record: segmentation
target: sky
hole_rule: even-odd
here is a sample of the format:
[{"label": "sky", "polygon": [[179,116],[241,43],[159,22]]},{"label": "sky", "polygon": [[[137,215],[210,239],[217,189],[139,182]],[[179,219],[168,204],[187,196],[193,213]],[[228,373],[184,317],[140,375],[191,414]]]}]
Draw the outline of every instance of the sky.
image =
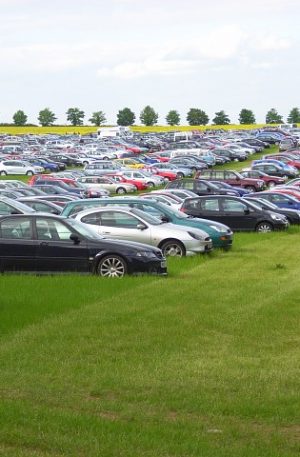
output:
[{"label": "sky", "polygon": [[105,113],[108,124],[116,124],[118,110],[128,107],[134,112],[138,124],[141,110],[148,104],[159,114],[159,124],[166,124],[165,117],[172,108],[179,112],[182,125],[186,124],[186,114],[191,107],[204,110],[211,120],[217,111],[224,110],[233,123],[237,123],[240,110],[244,108],[253,110],[257,123],[264,123],[267,110],[274,108],[286,119],[291,109],[300,106],[297,84],[300,71],[299,45],[300,39],[299,17],[300,0],[146,0],[53,0],[46,2],[39,0],[0,0],[1,16],[0,41],[0,122],[12,122],[12,116],[20,108],[28,115],[28,122],[37,123],[38,112],[48,106],[56,115],[59,123],[66,123],[66,110],[71,107],[78,107],[85,112],[85,122],[99,109]]}]

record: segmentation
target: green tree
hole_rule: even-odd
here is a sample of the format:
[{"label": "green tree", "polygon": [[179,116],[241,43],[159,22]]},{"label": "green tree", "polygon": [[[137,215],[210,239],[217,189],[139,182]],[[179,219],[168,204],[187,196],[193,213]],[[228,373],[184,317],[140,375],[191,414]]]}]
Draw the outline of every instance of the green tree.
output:
[{"label": "green tree", "polygon": [[140,116],[140,121],[146,126],[151,126],[157,123],[158,118],[158,114],[155,112],[153,108],[148,105],[141,111]]},{"label": "green tree", "polygon": [[282,116],[280,116],[275,108],[273,108],[269,110],[266,115],[266,122],[267,124],[278,123],[278,124],[283,123],[283,121]]},{"label": "green tree", "polygon": [[179,125],[180,123],[180,116],[178,112],[179,111],[174,110],[170,110],[167,115],[166,118],[166,120],[167,124],[172,126],[175,125]]},{"label": "green tree", "polygon": [[74,126],[83,125],[83,119],[85,115],[84,111],[80,110],[78,109],[80,108],[69,108],[66,113],[67,115],[67,121],[68,121]]},{"label": "green tree", "polygon": [[117,115],[117,125],[124,126],[129,126],[134,124],[135,120],[135,114],[127,107],[123,108],[125,109],[119,110],[119,111]]},{"label": "green tree", "polygon": [[48,126],[53,125],[53,124],[57,118],[56,118],[54,113],[48,108],[45,108],[39,112],[38,120],[41,125],[44,126]]},{"label": "green tree", "polygon": [[254,114],[252,110],[247,109],[243,109],[240,111],[239,118],[239,123],[242,124],[255,124],[256,122]]},{"label": "green tree", "polygon": [[13,120],[15,125],[20,126],[24,126],[27,122],[28,117],[27,116],[22,110],[18,110],[13,116]]},{"label": "green tree", "polygon": [[223,111],[225,110],[221,110],[221,111],[215,113],[215,116],[213,120],[212,120],[215,125],[226,125],[230,124],[230,120],[228,115]]},{"label": "green tree", "polygon": [[296,107],[291,110],[287,119],[287,122],[293,124],[300,123],[300,110]]},{"label": "green tree", "polygon": [[207,125],[209,121],[209,117],[207,115],[203,110],[195,108],[192,108],[188,111],[187,116],[187,120],[190,126],[191,125]]},{"label": "green tree", "polygon": [[102,124],[106,122],[106,118],[104,112],[102,111],[98,111],[93,113],[91,118],[89,119],[89,123],[90,122],[96,126],[100,126]]}]

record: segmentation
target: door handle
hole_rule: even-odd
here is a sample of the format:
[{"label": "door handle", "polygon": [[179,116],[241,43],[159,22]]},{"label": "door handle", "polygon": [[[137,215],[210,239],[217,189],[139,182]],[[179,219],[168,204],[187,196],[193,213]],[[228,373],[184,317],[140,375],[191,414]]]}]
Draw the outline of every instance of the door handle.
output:
[{"label": "door handle", "polygon": [[49,244],[50,243],[44,241],[40,243],[40,246],[48,246]]},{"label": "door handle", "polygon": [[112,232],[107,231],[103,231],[102,234],[110,234]]}]

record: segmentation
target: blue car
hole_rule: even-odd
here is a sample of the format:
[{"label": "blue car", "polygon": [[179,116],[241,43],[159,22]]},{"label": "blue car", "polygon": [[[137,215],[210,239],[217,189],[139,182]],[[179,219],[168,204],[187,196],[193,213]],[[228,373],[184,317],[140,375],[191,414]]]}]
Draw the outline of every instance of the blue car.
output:
[{"label": "blue car", "polygon": [[278,160],[274,159],[261,159],[259,160],[253,160],[252,163],[253,165],[258,164],[274,164],[281,168],[288,173],[298,173],[298,170],[294,167]]},{"label": "blue car", "polygon": [[251,193],[246,196],[250,198],[252,197],[264,199],[274,204],[280,208],[287,208],[291,209],[300,210],[300,202],[295,198],[289,195],[278,193],[280,192],[264,191],[266,192],[261,192]]}]

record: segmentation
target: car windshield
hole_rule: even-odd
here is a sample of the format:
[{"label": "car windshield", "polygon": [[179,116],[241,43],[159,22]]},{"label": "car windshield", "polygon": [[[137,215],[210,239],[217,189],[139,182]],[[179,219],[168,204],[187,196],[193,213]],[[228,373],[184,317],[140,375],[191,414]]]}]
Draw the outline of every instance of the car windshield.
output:
[{"label": "car windshield", "polygon": [[68,219],[68,225],[75,229],[78,232],[84,237],[88,239],[95,240],[103,239],[104,238],[101,234],[97,234],[85,224],[84,224],[79,221],[72,219]]}]

